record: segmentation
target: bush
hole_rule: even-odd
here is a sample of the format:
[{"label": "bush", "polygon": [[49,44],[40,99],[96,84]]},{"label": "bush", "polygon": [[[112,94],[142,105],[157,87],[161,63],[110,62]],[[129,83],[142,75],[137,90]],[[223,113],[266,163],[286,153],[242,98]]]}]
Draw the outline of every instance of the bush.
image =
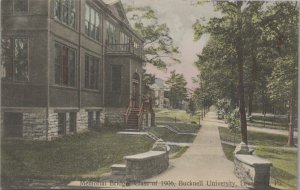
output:
[{"label": "bush", "polygon": [[237,108],[235,109],[231,112],[230,112],[225,116],[226,122],[228,125],[229,130],[232,132],[239,130],[240,124],[239,113],[239,109]]}]

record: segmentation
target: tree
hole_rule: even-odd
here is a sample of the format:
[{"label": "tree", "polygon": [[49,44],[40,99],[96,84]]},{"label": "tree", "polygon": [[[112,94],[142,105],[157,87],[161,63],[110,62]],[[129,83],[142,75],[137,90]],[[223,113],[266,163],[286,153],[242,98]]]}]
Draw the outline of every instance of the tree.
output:
[{"label": "tree", "polygon": [[180,108],[182,102],[187,96],[187,91],[186,87],[187,83],[182,74],[179,74],[175,73],[175,69],[174,71],[171,71],[171,75],[167,81],[166,82],[169,88],[168,98],[169,98],[171,106],[174,108]]},{"label": "tree", "polygon": [[298,11],[297,2],[278,2],[271,6],[270,6],[267,12],[266,16],[266,20],[272,20],[272,22],[265,22],[267,23],[265,31],[267,33],[268,31],[267,39],[272,45],[273,49],[278,53],[273,62],[273,69],[272,74],[268,79],[268,92],[270,97],[273,101],[277,101],[281,99],[288,98],[289,122],[289,127],[288,146],[294,146],[294,129],[296,125],[296,116],[297,108],[296,104],[297,100],[297,83],[298,79],[297,75],[298,71],[298,17],[299,13]]},{"label": "tree", "polygon": [[[195,39],[199,39],[204,33],[209,33],[214,38],[220,40],[223,45],[227,46],[230,51],[223,52],[223,56],[218,57],[211,53],[215,51],[213,49],[209,54],[216,57],[216,59],[225,57],[226,58],[220,61],[224,63],[228,62],[234,65],[232,68],[236,68],[237,80],[237,92],[239,103],[240,121],[242,141],[247,144],[248,143],[247,134],[247,129],[245,95],[245,84],[244,86],[245,78],[245,63],[247,54],[246,53],[250,48],[246,50],[247,44],[248,33],[247,29],[249,29],[249,20],[252,21],[257,14],[252,14],[253,10],[257,10],[255,8],[261,7],[263,4],[258,4],[254,2],[248,2],[238,1],[230,2],[216,2],[216,10],[221,11],[223,16],[220,18],[214,18],[210,19],[206,25],[201,24],[198,20],[193,26],[195,34]],[[229,53],[230,58],[226,57],[226,52],[230,52]]]},{"label": "tree", "polygon": [[159,23],[154,10],[149,7],[136,7],[128,6],[126,9],[127,13],[129,16],[130,21],[133,25],[133,29],[144,39],[144,46],[145,62],[153,65],[160,69],[164,69],[171,63],[180,63],[180,60],[175,57],[179,52],[178,47],[174,46],[172,37],[170,35],[170,30],[167,25],[163,23],[163,24]]}]

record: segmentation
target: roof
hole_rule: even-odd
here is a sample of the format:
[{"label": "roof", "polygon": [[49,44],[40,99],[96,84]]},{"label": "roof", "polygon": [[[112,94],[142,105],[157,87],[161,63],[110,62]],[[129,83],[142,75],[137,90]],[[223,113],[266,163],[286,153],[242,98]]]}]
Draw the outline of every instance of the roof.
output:
[{"label": "roof", "polygon": [[107,5],[108,9],[112,12],[112,14],[120,20],[124,22],[128,25],[129,25],[129,22],[127,18],[126,13],[123,6],[122,2],[119,0],[101,0]]}]

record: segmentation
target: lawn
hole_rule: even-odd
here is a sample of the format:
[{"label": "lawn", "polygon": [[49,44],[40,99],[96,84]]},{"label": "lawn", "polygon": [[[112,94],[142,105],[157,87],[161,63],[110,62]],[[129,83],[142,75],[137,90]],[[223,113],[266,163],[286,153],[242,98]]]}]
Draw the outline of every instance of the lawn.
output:
[{"label": "lawn", "polygon": [[170,142],[187,143],[192,143],[195,137],[194,135],[181,134],[179,135],[165,128],[153,127],[150,128],[146,130],[152,133],[158,137],[164,140],[165,141]]},{"label": "lawn", "polygon": [[[279,186],[285,187],[293,189],[296,189],[297,179],[297,152],[293,151],[289,151],[281,149],[275,149],[271,147],[259,146],[256,149],[255,154],[263,158],[267,159],[271,161],[273,165],[271,169],[271,182],[272,186],[278,187]],[[223,150],[228,160],[233,161],[233,152],[235,148],[235,147],[230,145],[224,144],[222,144]]]},{"label": "lawn", "polygon": [[175,124],[175,120],[177,122],[183,122],[188,123],[195,122],[199,123],[199,114],[191,116],[192,115],[187,114],[185,110],[169,109],[160,109],[156,108],[155,110],[154,108],[155,114],[156,123],[157,122],[174,122]]},{"label": "lawn", "polygon": [[156,122],[157,125],[167,125],[171,127],[179,132],[184,133],[197,133],[200,128],[199,124],[195,124],[181,123],[165,122]]},{"label": "lawn", "polygon": [[[256,145],[256,149],[255,153],[259,156],[267,159],[271,161],[273,165],[271,172],[271,178],[272,178],[271,182],[274,187],[275,185],[275,180],[277,186],[282,186],[294,189],[297,181],[297,152],[285,150],[283,149],[287,142],[287,137],[283,135],[279,135],[263,133],[255,132],[248,131],[249,144]],[[228,160],[233,161],[233,152],[236,147],[226,144],[222,144],[223,151]],[[225,141],[232,142],[232,135],[227,128],[220,127],[219,130],[221,140]],[[236,142],[241,142],[240,136],[238,133]],[[283,148],[272,148],[280,146]]]},{"label": "lawn", "polygon": [[[248,131],[248,140],[249,144],[253,145],[268,146],[285,146],[287,143],[287,136],[283,135],[272,134],[257,132]],[[230,132],[228,128],[220,127],[219,126],[219,131],[221,138],[222,141],[233,142],[234,142],[234,136],[235,138],[235,142],[239,143],[240,142],[241,142],[240,132],[237,132],[237,134],[231,133]],[[297,138],[295,138],[295,143],[297,143]]]},{"label": "lawn", "polygon": [[75,178],[99,176],[101,174],[110,170],[110,165],[123,162],[123,156],[145,152],[151,149],[153,141],[144,136],[137,136],[117,135],[116,130],[110,129],[102,129],[99,131],[91,131],[81,134],[71,136],[67,136],[61,139],[49,142],[12,141],[2,141],[1,158],[1,175],[2,179],[15,178],[55,179],[58,178]]}]

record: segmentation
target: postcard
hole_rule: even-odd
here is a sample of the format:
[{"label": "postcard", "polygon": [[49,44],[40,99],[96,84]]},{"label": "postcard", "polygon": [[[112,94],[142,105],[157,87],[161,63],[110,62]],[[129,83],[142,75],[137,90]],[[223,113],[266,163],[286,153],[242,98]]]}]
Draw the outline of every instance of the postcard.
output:
[{"label": "postcard", "polygon": [[236,189],[255,189],[259,190],[274,189],[298,189],[298,113],[299,1],[244,1],[190,0],[1,0],[1,123],[1,189]]}]

